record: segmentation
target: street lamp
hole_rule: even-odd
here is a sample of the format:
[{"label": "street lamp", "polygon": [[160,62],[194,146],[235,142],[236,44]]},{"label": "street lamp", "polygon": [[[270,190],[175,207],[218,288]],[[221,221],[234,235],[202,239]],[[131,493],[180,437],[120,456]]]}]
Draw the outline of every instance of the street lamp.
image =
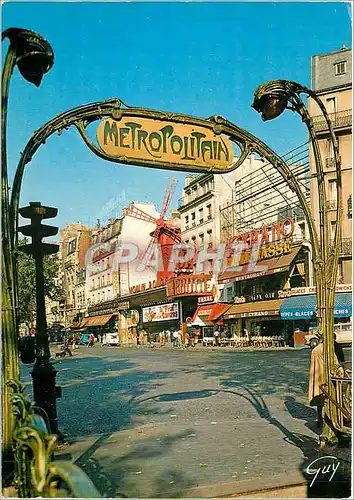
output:
[{"label": "street lamp", "polygon": [[[284,80],[274,80],[261,85],[256,89],[252,106],[257,112],[261,113],[263,121],[270,120],[276,118],[286,109],[296,112],[300,115],[308,130],[312,145],[315,163],[318,192],[319,239],[316,232],[311,234],[311,242],[313,246],[313,255],[314,277],[316,287],[317,311],[319,327],[323,335],[324,361],[324,373],[327,386],[331,392],[330,378],[334,367],[334,303],[340,245],[340,232],[343,211],[341,167],[338,146],[332,124],[324,104],[315,92],[295,82]],[[318,139],[314,128],[312,119],[300,95],[305,94],[313,99],[319,107],[324,117],[328,127],[333,148],[336,171],[337,204],[336,215],[336,223],[334,239],[331,246],[326,207],[327,198],[324,171]],[[325,407],[326,425],[325,432],[328,440],[332,433],[329,426],[334,420],[335,407],[328,398]],[[330,393],[335,400],[335,395]]]},{"label": "street lamp", "polygon": [[38,87],[40,84],[44,74],[48,72],[53,65],[54,57],[52,49],[48,42],[39,35],[31,31],[17,28],[10,28],[2,33],[2,40],[8,38],[10,42],[3,67],[1,97],[2,101],[1,130],[2,153],[1,160],[2,200],[2,212],[1,216],[2,230],[2,369],[3,375],[2,398],[2,427],[3,449],[3,472],[6,476],[6,465],[11,469],[12,457],[12,445],[13,439],[12,435],[15,423],[15,417],[10,399],[10,389],[7,383],[11,380],[19,380],[19,368],[17,338],[18,326],[15,313],[17,301],[16,292],[13,230],[15,226],[10,213],[6,142],[7,136],[7,111],[10,79],[16,65],[24,78]]}]

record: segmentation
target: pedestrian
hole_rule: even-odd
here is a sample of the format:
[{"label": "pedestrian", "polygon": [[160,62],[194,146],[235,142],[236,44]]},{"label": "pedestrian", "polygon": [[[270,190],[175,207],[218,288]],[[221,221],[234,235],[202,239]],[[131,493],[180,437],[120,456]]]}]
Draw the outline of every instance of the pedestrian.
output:
[{"label": "pedestrian", "polygon": [[72,349],[74,350],[79,347],[77,345],[77,340],[76,335],[73,335],[72,340]]},{"label": "pedestrian", "polygon": [[214,344],[215,346],[219,346],[220,344],[220,332],[217,328],[214,332]]},{"label": "pedestrian", "polygon": [[89,341],[87,347],[92,347],[94,344],[95,338],[93,334],[94,333],[90,333],[89,337]]},{"label": "pedestrian", "polygon": [[167,330],[166,333],[166,341],[169,346],[171,343],[171,334],[170,330]]},{"label": "pedestrian", "polygon": [[250,345],[250,335],[248,330],[246,329],[248,328],[244,328],[242,331],[243,336],[244,340],[244,342],[247,344],[245,345]]},{"label": "pedestrian", "polygon": [[175,330],[172,335],[173,337],[173,345],[174,347],[178,347],[179,343],[178,344],[178,339],[179,335],[177,330]]}]

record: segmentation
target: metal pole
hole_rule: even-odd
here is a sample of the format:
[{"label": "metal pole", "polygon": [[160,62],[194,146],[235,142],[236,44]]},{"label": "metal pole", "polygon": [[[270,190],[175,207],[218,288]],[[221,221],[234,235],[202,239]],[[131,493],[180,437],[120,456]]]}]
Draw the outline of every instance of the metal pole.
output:
[{"label": "metal pole", "polygon": [[7,173],[7,160],[6,137],[8,97],[10,79],[15,65],[16,55],[16,50],[11,43],[6,56],[2,77],[2,92],[1,139],[2,146],[1,165],[2,197],[2,212],[1,216],[2,232],[2,329],[1,342],[2,356],[1,365],[2,377],[2,464],[3,480],[5,485],[7,477],[11,475],[14,466],[12,446],[13,439],[12,435],[16,420],[10,399],[11,390],[8,385],[9,380],[19,380],[19,364],[17,346],[17,325],[15,309],[15,286],[13,268],[13,258],[9,211],[9,191]]},{"label": "metal pole", "polygon": [[[44,283],[43,260],[43,248],[41,231],[33,231],[32,237],[33,257],[35,261],[36,293],[36,361],[31,373],[33,381],[33,388],[35,404],[46,412],[48,416],[51,432],[60,436],[57,420],[56,401],[57,396],[56,381],[56,377],[57,371],[50,362],[50,351],[46,320]],[[31,225],[40,227],[42,217],[38,214],[33,214],[31,218]]]}]

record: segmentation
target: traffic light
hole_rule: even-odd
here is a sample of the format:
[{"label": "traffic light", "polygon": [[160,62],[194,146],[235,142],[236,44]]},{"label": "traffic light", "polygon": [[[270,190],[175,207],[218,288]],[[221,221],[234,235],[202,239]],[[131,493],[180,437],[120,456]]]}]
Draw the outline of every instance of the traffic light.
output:
[{"label": "traffic light", "polygon": [[20,246],[19,249],[25,253],[30,254],[34,256],[37,251],[41,250],[42,255],[47,255],[57,253],[59,249],[59,245],[53,244],[43,243],[42,240],[44,237],[55,236],[58,232],[58,228],[53,226],[45,225],[41,223],[43,219],[54,218],[58,212],[57,208],[42,206],[40,202],[30,202],[29,206],[25,207],[19,209],[19,212],[22,217],[31,219],[31,224],[19,227],[19,230],[23,235],[32,237],[32,243]]}]

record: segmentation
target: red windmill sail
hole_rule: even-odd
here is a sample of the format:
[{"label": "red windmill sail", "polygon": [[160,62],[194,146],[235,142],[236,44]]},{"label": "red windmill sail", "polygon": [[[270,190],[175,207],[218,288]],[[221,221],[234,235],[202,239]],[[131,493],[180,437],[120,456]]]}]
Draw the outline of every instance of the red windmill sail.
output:
[{"label": "red windmill sail", "polygon": [[179,228],[165,222],[165,217],[174,192],[177,184],[176,179],[171,179],[167,184],[163,201],[160,215],[158,219],[146,213],[132,204],[127,207],[125,211],[125,216],[130,216],[137,219],[156,224],[156,228],[150,235],[152,237],[142,260],[146,267],[149,267],[149,263],[153,255],[158,255],[162,256],[163,270],[157,270],[157,281],[166,279],[174,275],[174,271],[169,271],[169,262],[174,244],[181,242],[181,233]]}]

